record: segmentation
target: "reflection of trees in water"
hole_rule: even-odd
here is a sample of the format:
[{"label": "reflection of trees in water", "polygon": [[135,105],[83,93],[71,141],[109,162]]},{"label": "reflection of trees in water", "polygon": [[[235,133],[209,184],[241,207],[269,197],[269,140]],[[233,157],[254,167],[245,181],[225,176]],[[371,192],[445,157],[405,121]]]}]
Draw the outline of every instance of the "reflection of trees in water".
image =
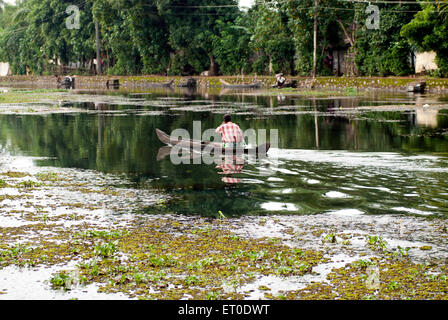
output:
[{"label": "reflection of trees in water", "polygon": [[[215,101],[225,102],[222,107],[222,113],[176,111],[176,115],[140,116],[131,110],[136,106],[97,104],[88,104],[83,107],[95,113],[33,115],[0,115],[0,150],[42,157],[55,157],[50,160],[40,161],[44,165],[92,169],[107,173],[124,173],[137,185],[165,190],[179,198],[169,205],[178,212],[215,216],[219,210],[228,216],[244,213],[253,214],[266,213],[260,206],[272,197],[272,186],[261,183],[244,183],[232,184],[222,181],[223,177],[247,179],[244,171],[257,172],[257,164],[246,164],[242,174],[221,175],[215,165],[173,165],[169,159],[157,161],[158,148],[165,146],[156,138],[155,127],[168,133],[177,128],[185,128],[192,134],[193,121],[201,121],[203,130],[216,127],[222,122],[222,116],[234,102],[245,102],[259,106],[254,108],[269,108],[271,100],[265,97],[248,97],[214,96]],[[448,127],[448,110],[440,110],[437,116],[437,128],[418,126],[417,113],[389,112],[379,112],[349,113],[344,116],[337,112],[331,114],[330,110],[335,110],[335,100],[304,99],[292,100],[288,98],[280,103],[304,106],[307,114],[282,115],[236,114],[232,119],[244,129],[278,129],[280,149],[356,150],[365,151],[415,151],[448,152],[448,135],[432,134]],[[304,213],[313,213],[333,208],[336,200],[332,199],[330,203],[322,202],[319,190],[313,190],[299,179],[285,175],[285,187],[294,188],[294,193],[281,195],[281,201],[298,205]],[[110,111],[125,111],[127,116],[114,116]],[[421,185],[421,192],[429,195],[433,190],[426,190],[427,186]],[[273,109],[277,107],[278,100],[273,98]],[[202,97],[184,97],[188,99],[205,99]],[[302,163],[301,168],[306,170],[308,163]],[[333,176],[339,174],[331,168]],[[341,205],[346,204],[342,198]],[[236,103],[233,110],[238,108]],[[310,172],[316,169],[311,167]]]},{"label": "reflection of trees in water", "polygon": [[[0,143],[3,149],[7,146],[14,153],[20,150],[34,156],[56,157],[47,163],[59,166],[94,169],[105,172],[143,173],[156,176],[163,170],[178,174],[172,166],[166,166],[165,162],[157,163],[156,158],[159,147],[163,146],[155,135],[155,127],[169,132],[177,128],[184,128],[192,132],[193,121],[201,121],[203,130],[216,127],[222,122],[222,115],[208,112],[176,112],[176,116],[141,116],[131,113],[125,116],[114,116],[106,111],[131,109],[126,105],[112,106],[98,103],[97,107],[88,105],[86,109],[97,110],[97,114],[82,113],[67,115],[60,114],[38,115],[0,115]],[[279,134],[279,149],[334,149],[376,151],[396,151],[407,150],[446,151],[448,143],[446,135],[433,136],[429,139],[425,134],[430,129],[416,125],[411,116],[401,112],[369,112],[347,116],[339,116],[326,111],[335,108],[335,100],[289,100],[285,103],[309,106],[310,114],[266,115],[262,117],[250,114],[234,115],[233,120],[239,124],[243,130],[250,129],[277,129]],[[259,103],[261,108],[270,104],[270,100],[265,97],[222,96],[214,98],[222,102],[240,102],[244,99],[250,103]],[[438,128],[448,128],[448,119],[446,111],[442,110],[437,115],[431,114],[431,119],[436,116]],[[222,113],[228,112],[225,104],[222,109]]]}]

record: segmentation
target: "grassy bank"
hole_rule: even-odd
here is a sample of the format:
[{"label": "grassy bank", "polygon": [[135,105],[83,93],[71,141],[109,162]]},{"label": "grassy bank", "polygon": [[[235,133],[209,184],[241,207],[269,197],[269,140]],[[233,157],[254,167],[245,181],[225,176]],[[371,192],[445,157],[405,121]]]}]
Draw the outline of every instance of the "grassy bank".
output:
[{"label": "grassy bank", "polygon": [[8,89],[0,93],[0,104],[3,103],[15,104],[18,103],[32,103],[39,102],[45,100],[51,100],[55,101],[63,98],[67,96],[68,90],[58,89],[29,89],[25,90],[15,89]]},{"label": "grassy bank", "polygon": [[[428,92],[448,92],[448,79],[444,78],[440,78],[422,77],[418,78],[410,77],[319,77],[314,81],[308,77],[288,77],[288,80],[296,80],[299,89],[307,88],[333,90],[352,88],[360,90],[406,91],[409,84],[416,81],[425,81],[426,83]],[[119,79],[121,87],[149,87],[153,84],[158,84],[174,80],[174,86],[187,79],[187,77],[169,77],[163,76],[149,75],[147,76],[77,76],[76,83],[78,87],[105,87],[107,80]],[[196,76],[194,77],[198,82],[198,86],[207,88],[222,87],[220,80],[221,78],[231,84],[252,83],[254,80],[262,82],[265,88],[269,88],[276,83],[274,76],[237,76],[203,77]],[[55,76],[9,76],[7,77],[0,77],[0,85],[4,86],[21,84],[28,85],[52,87],[56,85]]]}]

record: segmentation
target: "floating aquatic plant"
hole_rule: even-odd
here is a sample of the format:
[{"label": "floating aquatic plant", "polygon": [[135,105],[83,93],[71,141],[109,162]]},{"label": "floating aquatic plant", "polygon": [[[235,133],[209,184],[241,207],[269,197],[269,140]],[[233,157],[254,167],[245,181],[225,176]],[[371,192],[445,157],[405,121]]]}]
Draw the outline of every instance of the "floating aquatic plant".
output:
[{"label": "floating aquatic plant", "polygon": [[66,290],[67,291],[73,289],[74,286],[84,282],[86,278],[84,277],[79,278],[78,274],[76,272],[72,271],[73,272],[65,271],[60,271],[55,274],[50,278],[50,282],[53,288]]},{"label": "floating aquatic plant", "polygon": [[108,258],[114,256],[117,251],[118,240],[110,242],[102,243],[98,245],[94,248],[94,253],[104,258]]},{"label": "floating aquatic plant", "polygon": [[372,249],[376,251],[381,251],[381,252],[385,251],[387,246],[387,242],[381,237],[383,236],[372,236],[368,235],[366,238],[367,245]]}]

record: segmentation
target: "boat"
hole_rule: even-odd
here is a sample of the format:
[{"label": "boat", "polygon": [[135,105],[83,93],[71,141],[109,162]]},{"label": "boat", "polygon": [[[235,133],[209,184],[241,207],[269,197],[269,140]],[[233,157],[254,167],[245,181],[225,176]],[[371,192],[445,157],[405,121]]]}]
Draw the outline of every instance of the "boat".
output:
[{"label": "boat", "polygon": [[252,84],[245,83],[247,84],[231,84],[221,79],[220,80],[224,88],[246,89],[251,89],[262,88],[263,85],[261,81],[250,83]]},{"label": "boat", "polygon": [[223,148],[221,143],[215,142],[210,142],[191,139],[180,139],[172,137],[161,130],[156,128],[156,134],[160,141],[168,145],[175,146],[193,151],[201,151],[199,152],[207,151],[216,153],[217,151],[227,155],[227,154],[236,153],[236,154],[241,153],[247,154],[266,155],[266,154],[270,148],[270,144],[269,142],[261,144],[254,148],[243,147],[239,148]]},{"label": "boat", "polygon": [[161,83],[153,82],[145,82],[145,85],[148,87],[172,87],[173,83],[174,85],[174,80],[172,80],[170,81]]},{"label": "boat", "polygon": [[[156,158],[157,161],[160,161],[164,159],[172,154],[172,152],[176,153],[179,150],[175,150],[173,151],[173,147],[169,146],[164,146],[160,148],[159,149]],[[199,153],[188,153],[187,155],[183,155],[179,158],[183,159],[187,159],[192,160],[199,158],[200,158],[203,156]]]}]

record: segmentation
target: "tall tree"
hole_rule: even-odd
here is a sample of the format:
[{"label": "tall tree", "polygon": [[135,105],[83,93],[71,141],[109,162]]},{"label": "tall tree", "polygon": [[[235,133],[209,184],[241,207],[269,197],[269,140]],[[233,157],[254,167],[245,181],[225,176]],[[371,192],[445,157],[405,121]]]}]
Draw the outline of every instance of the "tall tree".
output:
[{"label": "tall tree", "polygon": [[[218,66],[215,59],[213,41],[215,35],[219,33],[219,21],[225,23],[234,21],[239,14],[238,4],[236,0],[158,0],[158,6],[159,12],[166,22],[169,32],[168,42],[173,49],[174,58],[183,63],[180,64],[184,67],[188,64],[196,72],[200,72],[208,66],[210,75],[218,74]],[[183,71],[174,63],[172,72],[179,73]],[[204,60],[205,57],[209,59]]]},{"label": "tall tree", "polygon": [[402,26],[411,21],[414,13],[415,5],[404,4],[400,5],[396,4],[382,4],[380,11],[380,20],[379,29],[369,29],[365,21],[369,13],[365,13],[365,5],[357,11],[358,19],[360,26],[356,34],[357,40],[357,46],[356,62],[360,73],[364,75],[378,75],[382,76],[397,75],[406,75],[412,73],[410,61],[410,57],[412,53],[412,49],[407,40],[400,34]]},{"label": "tall tree", "polygon": [[249,12],[249,16],[253,21],[253,27],[250,45],[255,54],[254,65],[254,71],[264,74],[271,74],[274,72],[281,72],[289,74],[293,72],[294,57],[295,51],[293,38],[291,35],[291,31],[288,26],[288,17],[286,13],[282,8],[280,2],[276,1],[268,1],[264,2],[256,2],[254,8]]},{"label": "tall tree", "polygon": [[214,49],[213,53],[216,58],[216,62],[219,64],[221,73],[230,75],[235,74],[239,74],[250,73],[252,70],[252,62],[251,58],[253,51],[249,46],[253,30],[247,13],[240,15],[234,22],[226,22],[218,21],[219,33],[213,37],[213,45]]},{"label": "tall tree", "polygon": [[313,62],[312,75],[313,79],[315,79],[317,74],[317,45],[318,19],[318,12],[319,0],[314,0],[313,17]]}]

